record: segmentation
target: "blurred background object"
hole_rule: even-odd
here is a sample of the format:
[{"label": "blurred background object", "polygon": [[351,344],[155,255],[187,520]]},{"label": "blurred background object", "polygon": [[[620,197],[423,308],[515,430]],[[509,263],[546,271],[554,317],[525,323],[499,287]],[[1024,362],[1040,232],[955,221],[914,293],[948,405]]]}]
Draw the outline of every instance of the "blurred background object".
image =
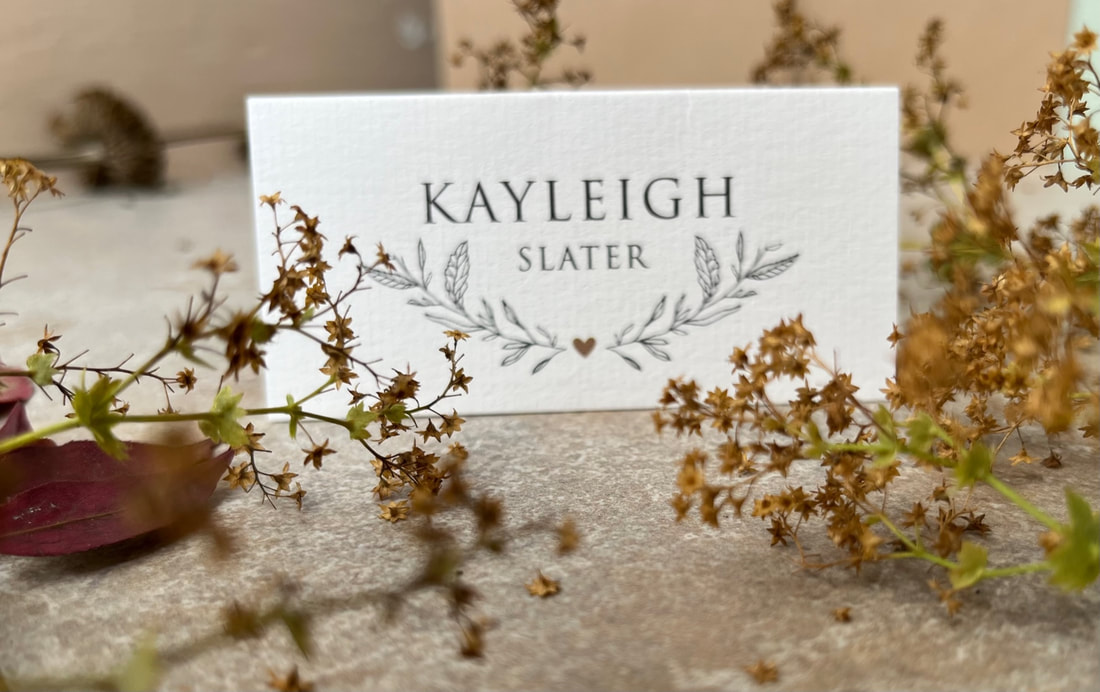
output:
[{"label": "blurred background object", "polygon": [[78,93],[69,107],[50,116],[49,127],[63,149],[62,157],[52,160],[48,157],[25,153],[37,166],[46,168],[71,162],[81,173],[85,183],[93,188],[115,185],[146,187],[157,187],[163,183],[164,161],[161,136],[138,108],[121,96],[103,88],[90,88]]},{"label": "blurred background object", "polygon": [[[856,78],[875,84],[901,84],[924,81],[914,63],[918,36],[929,19],[940,16],[945,26],[945,53],[952,76],[963,84],[969,105],[952,124],[956,144],[971,158],[994,147],[1010,151],[1017,141],[1009,132],[1034,113],[1038,87],[1044,83],[1048,52],[1063,49],[1070,0],[1052,0],[1040,3],[1029,0],[925,0],[921,2],[883,2],[879,0],[801,0],[799,9],[826,25],[841,27],[840,47]],[[563,0],[560,15],[567,27],[583,34],[587,40],[583,55],[564,54],[561,62],[588,68],[595,78],[590,88],[749,85],[752,66],[759,62],[775,30],[772,2],[713,0]],[[483,44],[520,33],[522,24],[507,0],[436,0],[437,58],[444,88],[473,89],[478,75],[473,67],[453,70],[446,61],[460,38]],[[1079,0],[1084,5],[1100,6],[1100,0]]]},{"label": "blurred background object", "polygon": [[[49,126],[50,115],[69,106],[76,93],[96,85],[123,95],[143,112],[155,129],[165,133],[211,127],[244,129],[244,97],[251,93],[431,89],[437,84],[431,0],[327,0],[318,4],[278,0],[187,0],[75,0],[61,3],[7,4],[4,11],[5,39],[0,45],[0,57],[9,68],[0,73],[0,153],[11,155],[57,151]],[[213,172],[233,161],[236,152],[230,147],[199,151],[183,150],[167,158],[168,180]]]},{"label": "blurred background object", "polygon": [[[5,37],[0,54],[11,68],[0,74],[0,154],[13,155],[58,151],[49,128],[50,116],[70,106],[75,95],[91,87],[104,87],[128,99],[155,131],[172,140],[177,133],[244,130],[244,97],[252,93],[473,89],[479,76],[474,65],[455,67],[449,62],[463,38],[481,46],[521,35],[526,27],[510,0],[335,0],[314,4],[280,0],[193,0],[184,3],[161,0],[77,1],[11,6],[5,16]],[[857,80],[877,84],[903,84],[922,80],[913,60],[918,36],[929,17],[940,16],[945,23],[945,52],[952,75],[964,86],[969,107],[955,114],[951,129],[959,150],[971,158],[991,148],[1009,149],[1016,143],[1010,132],[1031,114],[1048,53],[1063,47],[1068,28],[1100,12],[1100,0],[953,0],[900,3],[875,0],[801,0],[801,11],[841,30],[840,47]],[[561,0],[559,12],[567,30],[585,37],[583,52],[561,51],[553,70],[584,68],[594,75],[593,88],[746,85],[776,29],[772,3],[715,0]],[[232,164],[235,148],[185,147],[165,158],[169,181],[208,175]]]}]

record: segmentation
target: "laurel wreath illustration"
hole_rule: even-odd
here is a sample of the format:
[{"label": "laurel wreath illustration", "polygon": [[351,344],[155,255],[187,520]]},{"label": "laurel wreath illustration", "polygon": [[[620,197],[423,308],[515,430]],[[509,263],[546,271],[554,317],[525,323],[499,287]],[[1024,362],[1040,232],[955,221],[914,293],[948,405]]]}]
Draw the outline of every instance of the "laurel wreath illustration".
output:
[{"label": "laurel wreath illustration", "polygon": [[[499,300],[499,312],[486,298],[480,298],[472,309],[467,305],[466,298],[470,268],[467,240],[459,243],[450,254],[444,269],[442,295],[432,288],[433,274],[427,270],[427,252],[421,239],[417,246],[417,269],[412,272],[403,258],[392,255],[393,271],[373,269],[368,275],[380,285],[399,290],[416,290],[418,295],[408,300],[409,305],[425,309],[426,318],[446,327],[482,337],[486,341],[499,341],[505,354],[500,364],[505,367],[516,364],[529,353],[538,357],[530,373],[536,375],[567,348],[559,344],[558,337],[540,325],[528,325],[505,299]],[[616,332],[610,345],[604,347],[637,371],[643,369],[639,358],[643,353],[659,361],[670,361],[672,357],[666,349],[672,336],[685,336],[689,327],[706,327],[738,312],[744,301],[757,295],[755,290],[744,288],[747,283],[773,279],[788,270],[799,259],[799,253],[770,259],[783,246],[778,242],[758,249],[753,260],[747,264],[744,233],[739,232],[736,244],[737,263],[730,266],[733,282],[727,287],[722,279],[721,264],[713,247],[701,236],[695,236],[694,263],[702,295],[698,302],[689,304],[686,292],[681,293],[674,305],[669,318],[665,318],[669,301],[668,293],[660,297],[643,323],[631,322]],[[597,344],[592,337],[585,340],[573,339],[573,347],[586,358]]]},{"label": "laurel wreath illustration", "polygon": [[634,347],[640,347],[646,354],[660,361],[671,361],[671,356],[665,348],[670,342],[670,336],[685,336],[687,327],[703,327],[711,325],[739,311],[744,301],[757,295],[757,291],[743,288],[748,281],[758,282],[775,278],[791,268],[799,257],[799,252],[774,260],[768,257],[782,248],[782,243],[770,244],[758,249],[752,262],[746,267],[745,239],[743,232],[739,232],[736,244],[737,263],[730,266],[734,282],[727,289],[723,285],[720,262],[714,248],[701,236],[695,236],[694,263],[702,297],[697,305],[688,305],[687,293],[681,293],[673,308],[671,319],[666,323],[660,322],[667,309],[669,295],[664,295],[657,301],[646,320],[639,325],[629,323],[615,334],[612,345],[606,347],[634,369],[641,370],[641,363],[627,352]]},{"label": "laurel wreath illustration", "polygon": [[428,255],[421,239],[417,248],[418,271],[414,274],[401,257],[392,257],[395,271],[372,270],[369,275],[377,282],[387,287],[402,290],[418,289],[419,295],[408,300],[409,305],[429,309],[424,313],[427,318],[450,329],[456,329],[472,335],[480,334],[485,341],[499,340],[506,355],[500,363],[506,367],[517,363],[530,352],[538,353],[539,357],[531,372],[535,374],[541,371],[558,355],[567,349],[558,345],[557,337],[538,325],[528,326],[506,300],[500,299],[500,315],[504,318],[502,324],[493,306],[483,297],[472,313],[465,302],[469,273],[468,241],[462,241],[450,254],[444,270],[443,295],[438,295],[431,287],[433,276],[426,268]]}]

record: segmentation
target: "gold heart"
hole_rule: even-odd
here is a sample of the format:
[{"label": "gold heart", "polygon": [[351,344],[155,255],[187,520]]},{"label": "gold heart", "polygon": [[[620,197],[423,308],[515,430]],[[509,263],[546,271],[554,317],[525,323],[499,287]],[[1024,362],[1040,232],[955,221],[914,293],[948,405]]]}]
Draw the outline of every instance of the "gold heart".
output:
[{"label": "gold heart", "polygon": [[582,357],[587,357],[594,349],[596,345],[596,340],[591,337],[583,341],[577,337],[573,341],[573,346]]}]

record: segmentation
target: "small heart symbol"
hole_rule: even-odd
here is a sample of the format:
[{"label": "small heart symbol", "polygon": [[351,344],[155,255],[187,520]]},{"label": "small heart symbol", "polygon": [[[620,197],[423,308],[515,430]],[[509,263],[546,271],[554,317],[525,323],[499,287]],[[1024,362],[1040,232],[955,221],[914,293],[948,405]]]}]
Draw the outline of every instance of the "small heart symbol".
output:
[{"label": "small heart symbol", "polygon": [[587,357],[594,349],[597,341],[591,337],[583,341],[577,337],[573,341],[573,346],[582,357]]}]

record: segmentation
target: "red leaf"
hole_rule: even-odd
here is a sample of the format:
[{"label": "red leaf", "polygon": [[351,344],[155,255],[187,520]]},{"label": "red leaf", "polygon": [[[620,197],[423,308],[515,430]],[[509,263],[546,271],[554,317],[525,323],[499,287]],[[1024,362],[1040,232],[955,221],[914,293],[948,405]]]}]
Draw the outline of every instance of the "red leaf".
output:
[{"label": "red leaf", "polygon": [[[22,376],[12,376],[0,374],[0,440],[1,439],[31,431],[32,428],[26,415],[24,404],[34,393],[34,384],[29,378]],[[2,373],[7,366],[0,362],[0,373]]]},{"label": "red leaf", "polygon": [[185,446],[126,443],[128,459],[120,461],[108,455],[92,441],[77,441],[58,446],[25,446],[0,458],[0,475],[8,492],[0,493],[0,553],[19,555],[63,555],[108,545],[167,527],[202,512],[234,454],[230,449],[214,456],[214,444],[207,440]]},{"label": "red leaf", "polygon": [[[19,401],[27,401],[34,393],[34,384],[29,378],[22,376],[13,376],[0,374],[0,404],[9,403]],[[0,372],[5,367],[3,363],[0,363]]]},{"label": "red leaf", "polygon": [[26,432],[30,432],[32,428],[27,417],[23,401],[15,401],[11,403],[0,403],[0,440]]}]

